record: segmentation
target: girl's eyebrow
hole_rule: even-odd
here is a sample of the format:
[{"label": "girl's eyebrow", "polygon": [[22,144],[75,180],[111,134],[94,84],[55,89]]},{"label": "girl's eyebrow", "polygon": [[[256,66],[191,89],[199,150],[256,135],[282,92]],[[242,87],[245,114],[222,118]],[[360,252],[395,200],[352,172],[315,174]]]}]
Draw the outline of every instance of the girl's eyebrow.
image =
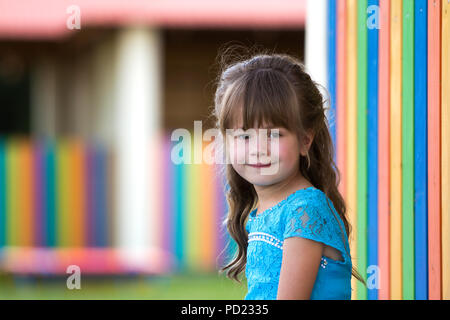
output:
[{"label": "girl's eyebrow", "polygon": [[[263,126],[258,129],[283,129],[283,127],[278,126],[274,126],[271,125],[267,126]],[[239,127],[236,129],[244,130],[244,128],[243,127]],[[251,129],[253,128],[248,128]]]},{"label": "girl's eyebrow", "polygon": [[274,126],[269,126],[265,127],[261,127],[264,129],[277,129],[282,130],[283,128],[284,127]]}]

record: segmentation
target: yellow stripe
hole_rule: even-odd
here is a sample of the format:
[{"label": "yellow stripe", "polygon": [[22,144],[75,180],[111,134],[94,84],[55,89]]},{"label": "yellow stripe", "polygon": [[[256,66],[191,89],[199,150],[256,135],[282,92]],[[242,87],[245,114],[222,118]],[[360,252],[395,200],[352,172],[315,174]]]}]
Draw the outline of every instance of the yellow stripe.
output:
[{"label": "yellow stripe", "polygon": [[391,227],[390,231],[391,247],[391,289],[391,300],[397,300],[402,299],[402,211],[401,198],[402,200],[402,187],[401,183],[402,179],[401,162],[402,156],[401,152],[402,148],[402,116],[402,99],[401,95],[402,89],[402,69],[401,71],[402,59],[402,0],[391,0],[391,72],[390,95],[390,116],[391,120],[390,129],[390,149],[391,161],[390,165],[391,205]]},{"label": "yellow stripe", "polygon": [[187,207],[185,219],[186,219],[185,230],[187,238],[187,264],[190,269],[194,270],[198,270],[198,268],[200,257],[200,245],[201,241],[200,234],[203,226],[200,220],[200,185],[199,172],[200,174],[199,165],[194,163],[194,153],[193,142],[191,145],[191,164],[186,164],[187,175],[186,176],[186,203]]},{"label": "yellow stripe", "polygon": [[450,188],[450,125],[449,121],[450,117],[450,32],[450,1],[443,1],[442,4],[442,80],[442,107],[441,122],[442,134],[441,149],[442,179],[441,199],[442,201],[442,270],[443,292],[443,299],[450,300],[450,213],[450,199],[449,201]]},{"label": "yellow stripe", "polygon": [[[356,192],[356,161],[357,157],[356,152],[357,138],[356,140],[357,124],[357,83],[357,59],[356,55],[357,49],[357,28],[356,24],[357,18],[357,0],[348,0],[347,5],[347,14],[348,18],[347,31],[347,59],[346,63],[347,67],[347,106],[346,120],[347,126],[346,130],[347,150],[347,175],[346,198],[349,221],[352,227],[352,231],[350,237],[350,247],[353,265],[357,266],[357,256],[356,237],[357,233]],[[357,282],[355,278],[352,278],[352,299],[357,299]],[[360,273],[364,270],[358,270]]]},{"label": "yellow stripe", "polygon": [[85,230],[86,226],[85,219],[86,212],[85,207],[85,199],[84,194],[85,182],[84,151],[80,140],[73,140],[70,145],[70,151],[71,157],[70,162],[70,166],[72,193],[72,202],[70,218],[72,233],[71,232],[72,238],[71,243],[75,246],[81,247],[86,244],[85,237]]}]

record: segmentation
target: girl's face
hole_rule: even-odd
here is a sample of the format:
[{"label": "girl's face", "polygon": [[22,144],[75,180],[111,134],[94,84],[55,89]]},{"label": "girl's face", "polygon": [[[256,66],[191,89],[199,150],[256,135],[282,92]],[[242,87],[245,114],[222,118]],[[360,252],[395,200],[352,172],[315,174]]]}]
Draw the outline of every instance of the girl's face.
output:
[{"label": "girl's face", "polygon": [[300,145],[295,133],[287,130],[286,128],[265,126],[259,129],[253,128],[244,131],[240,126],[236,126],[227,136],[227,149],[230,161],[234,169],[237,173],[251,184],[261,186],[266,186],[278,183],[298,173],[299,169]]}]

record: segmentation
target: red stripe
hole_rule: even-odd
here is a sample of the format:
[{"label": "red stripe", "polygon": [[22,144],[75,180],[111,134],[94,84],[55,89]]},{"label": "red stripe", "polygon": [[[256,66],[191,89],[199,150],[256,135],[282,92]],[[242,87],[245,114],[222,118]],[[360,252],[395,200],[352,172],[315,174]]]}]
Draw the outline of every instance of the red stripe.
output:
[{"label": "red stripe", "polygon": [[346,190],[345,186],[346,182],[346,143],[345,130],[341,129],[346,127],[346,72],[345,74],[346,66],[346,18],[346,0],[338,0],[337,7],[338,11],[337,26],[337,74],[337,106],[336,110],[337,118],[336,124],[337,142],[337,146],[336,150],[337,156],[337,166],[339,169],[341,174],[340,179],[339,190],[342,196],[346,199]]},{"label": "red stripe", "polygon": [[390,233],[389,214],[390,210],[389,206],[390,184],[390,167],[389,163],[390,155],[390,111],[389,107],[390,103],[390,14],[390,0],[380,0],[380,18],[379,43],[379,116],[378,158],[379,164],[378,183],[378,192],[379,196],[378,203],[379,234],[378,241],[378,260],[380,271],[380,279],[379,300],[386,300],[390,299],[390,281],[389,277],[390,273]]}]

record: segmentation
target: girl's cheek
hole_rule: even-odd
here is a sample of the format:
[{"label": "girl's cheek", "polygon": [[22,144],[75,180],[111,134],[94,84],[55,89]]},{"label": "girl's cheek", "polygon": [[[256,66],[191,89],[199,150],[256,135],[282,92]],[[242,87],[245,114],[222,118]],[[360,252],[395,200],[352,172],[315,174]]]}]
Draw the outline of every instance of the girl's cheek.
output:
[{"label": "girl's cheek", "polygon": [[279,161],[282,161],[286,163],[292,163],[296,161],[296,156],[300,153],[296,151],[296,146],[289,144],[281,142],[278,145],[278,155]]},{"label": "girl's cheek", "polygon": [[289,152],[289,148],[288,147],[285,143],[279,142],[277,146],[276,145],[274,150],[271,150],[271,154],[272,152],[273,156],[276,156],[277,150],[278,148],[278,156],[279,160],[285,160],[286,156]]}]

